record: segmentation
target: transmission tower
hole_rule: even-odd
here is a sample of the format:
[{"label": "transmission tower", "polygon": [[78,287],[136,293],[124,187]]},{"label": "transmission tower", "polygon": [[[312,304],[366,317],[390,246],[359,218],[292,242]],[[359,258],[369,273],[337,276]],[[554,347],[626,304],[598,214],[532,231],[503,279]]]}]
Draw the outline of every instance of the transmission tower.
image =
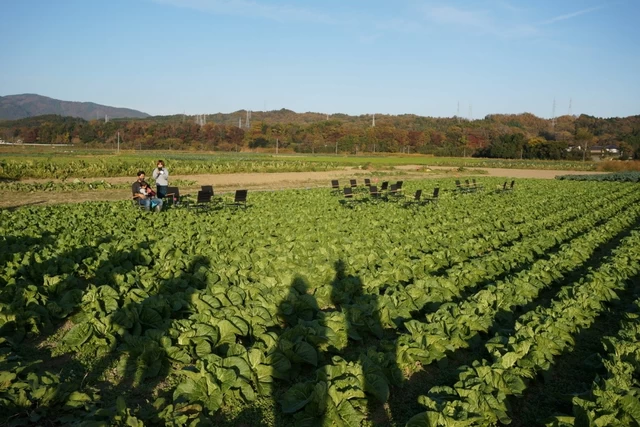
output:
[{"label": "transmission tower", "polygon": [[552,130],[555,130],[556,120],[556,102],[555,97],[553,101],[552,114],[552,120],[551,124],[552,126]]}]

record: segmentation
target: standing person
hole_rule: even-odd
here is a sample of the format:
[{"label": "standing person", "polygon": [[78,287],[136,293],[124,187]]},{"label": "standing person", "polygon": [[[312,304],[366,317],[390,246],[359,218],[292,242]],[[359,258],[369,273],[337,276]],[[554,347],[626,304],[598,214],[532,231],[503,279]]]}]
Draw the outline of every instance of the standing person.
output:
[{"label": "standing person", "polygon": [[169,171],[165,167],[164,160],[158,160],[157,164],[157,168],[152,172],[152,176],[154,180],[156,180],[157,193],[157,197],[162,198],[166,197],[168,187],[168,183]]},{"label": "standing person", "polygon": [[161,199],[148,195],[146,190],[145,183],[145,174],[142,170],[137,173],[137,179],[132,185],[132,196],[135,201],[140,205],[144,206],[145,210],[149,211],[153,207],[159,213],[162,209],[163,203]]}]

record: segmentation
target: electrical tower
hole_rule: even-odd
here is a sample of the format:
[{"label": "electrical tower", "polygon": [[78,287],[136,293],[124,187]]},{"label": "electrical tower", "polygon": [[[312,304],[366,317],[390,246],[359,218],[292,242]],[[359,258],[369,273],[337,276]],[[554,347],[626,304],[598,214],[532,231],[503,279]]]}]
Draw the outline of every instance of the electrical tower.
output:
[{"label": "electrical tower", "polygon": [[555,131],[556,119],[556,102],[555,97],[553,101],[552,114],[552,120],[551,124],[552,126],[552,130]]},{"label": "electrical tower", "polygon": [[572,114],[572,98],[570,98],[569,106],[568,111],[568,115],[571,116]]}]

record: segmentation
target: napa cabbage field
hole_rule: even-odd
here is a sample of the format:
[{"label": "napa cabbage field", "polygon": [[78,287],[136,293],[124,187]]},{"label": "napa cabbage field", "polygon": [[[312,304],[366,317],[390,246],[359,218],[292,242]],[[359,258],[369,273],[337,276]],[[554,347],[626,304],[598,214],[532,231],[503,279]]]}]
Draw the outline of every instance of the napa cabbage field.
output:
[{"label": "napa cabbage field", "polygon": [[176,208],[160,213],[143,213],[124,201],[24,207],[0,212],[0,425],[340,426],[490,426],[503,424],[565,426],[634,426],[640,423],[638,372],[640,368],[640,192],[636,183],[519,180],[512,194],[491,191],[499,183],[484,178],[485,191],[457,195],[446,180],[406,181],[407,196],[420,187],[429,193],[436,185],[443,189],[438,203],[420,205],[362,199],[348,204],[327,189],[250,192],[247,209],[221,207],[207,210]]}]

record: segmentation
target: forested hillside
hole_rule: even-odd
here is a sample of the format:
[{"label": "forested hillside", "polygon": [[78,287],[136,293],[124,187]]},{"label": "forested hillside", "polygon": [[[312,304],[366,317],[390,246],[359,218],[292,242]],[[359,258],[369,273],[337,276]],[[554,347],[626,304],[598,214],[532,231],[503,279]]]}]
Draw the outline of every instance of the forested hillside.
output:
[{"label": "forested hillside", "polygon": [[89,102],[83,102],[65,101],[35,94],[21,94],[17,95],[0,96],[0,119],[7,119],[11,120],[50,114],[65,116],[78,117],[90,120],[96,118],[122,118],[126,117],[141,118],[148,117],[148,114],[133,109],[113,107]]},{"label": "forested hillside", "polygon": [[623,158],[637,156],[640,152],[640,116],[603,119],[585,115],[558,117],[554,122],[527,113],[515,115],[493,114],[479,120],[467,120],[459,118],[437,118],[412,115],[376,115],[374,127],[370,116],[327,115],[316,113],[298,113],[284,109],[270,112],[252,112],[248,125],[246,111],[202,116],[159,116],[142,119],[86,120],[52,115],[0,122],[0,137],[6,141],[29,143],[66,143],[81,144],[93,147],[112,146],[119,132],[122,148],[151,149],[217,150],[228,151],[253,150],[275,150],[306,153],[351,153],[374,152],[419,153],[442,155],[553,159],[582,158],[584,146],[592,153],[594,147],[616,146],[621,150]]}]

